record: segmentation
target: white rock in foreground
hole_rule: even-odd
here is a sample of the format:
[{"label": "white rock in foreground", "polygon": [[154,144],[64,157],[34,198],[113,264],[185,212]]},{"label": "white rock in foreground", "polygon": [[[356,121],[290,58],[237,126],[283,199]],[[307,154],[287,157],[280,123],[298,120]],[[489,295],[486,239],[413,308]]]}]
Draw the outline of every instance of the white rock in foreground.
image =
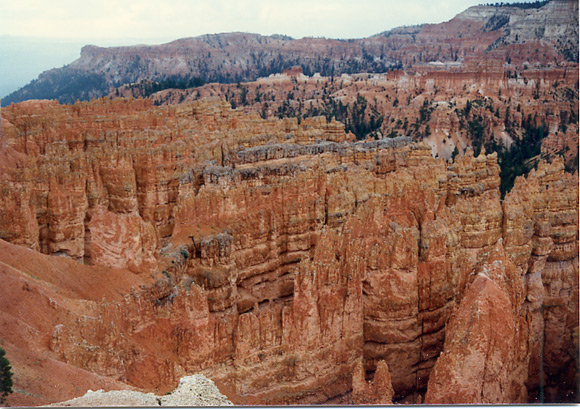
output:
[{"label": "white rock in foreground", "polygon": [[49,406],[70,407],[100,407],[105,406],[109,407],[122,406],[140,407],[147,406],[231,406],[234,405],[222,394],[211,380],[199,374],[197,375],[187,376],[182,378],[178,387],[170,394],[163,396],[157,396],[152,393],[144,393],[135,391],[123,390],[112,391],[106,392],[102,390],[96,391],[89,390],[84,396],[67,401],[56,403]]},{"label": "white rock in foreground", "polygon": [[181,378],[179,385],[171,394],[161,397],[161,406],[234,406],[218,389],[213,381],[200,374]]}]

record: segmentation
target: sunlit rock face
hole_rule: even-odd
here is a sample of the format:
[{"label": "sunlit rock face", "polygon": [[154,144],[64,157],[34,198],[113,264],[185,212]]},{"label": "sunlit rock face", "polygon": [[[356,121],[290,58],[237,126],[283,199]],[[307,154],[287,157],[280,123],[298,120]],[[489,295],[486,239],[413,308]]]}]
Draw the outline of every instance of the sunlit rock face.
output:
[{"label": "sunlit rock face", "polygon": [[[497,154],[474,156],[470,148],[451,163],[431,155],[431,145],[404,138],[356,142],[340,123],[323,119],[261,119],[257,114],[234,110],[223,100],[206,100],[174,106],[155,107],[147,100],[98,100],[69,106],[38,100],[2,109],[3,141],[0,152],[10,166],[1,165],[0,255],[2,334],[14,368],[23,372],[20,388],[41,397],[14,395],[14,403],[50,403],[84,394],[74,389],[73,371],[83,379],[82,387],[99,389],[104,382],[134,386],[161,393],[173,390],[182,376],[199,372],[212,379],[234,403],[298,404],[302,403],[528,402],[538,398],[541,385],[546,400],[575,400],[578,339],[578,176],[565,173],[563,161],[543,162],[526,178],[520,178],[502,202]],[[63,384],[62,393],[41,391],[49,370]],[[42,356],[45,367],[30,364]]]},{"label": "sunlit rock face", "polygon": [[447,324],[445,346],[431,374],[427,390],[426,403],[440,403],[444,402],[463,403],[488,403],[527,402],[527,392],[523,382],[526,377],[529,352],[527,347],[528,337],[528,329],[523,309],[524,295],[523,283],[515,265],[509,260],[500,242],[489,254],[483,264],[475,270],[475,276],[470,278],[471,283]]}]

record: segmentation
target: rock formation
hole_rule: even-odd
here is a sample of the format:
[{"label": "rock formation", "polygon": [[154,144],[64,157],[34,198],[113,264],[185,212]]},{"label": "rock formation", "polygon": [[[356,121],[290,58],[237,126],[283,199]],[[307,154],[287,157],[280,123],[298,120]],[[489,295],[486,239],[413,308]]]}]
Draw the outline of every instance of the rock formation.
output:
[{"label": "rock formation", "polygon": [[372,383],[368,383],[365,379],[364,367],[361,360],[357,364],[353,373],[352,388],[353,402],[357,405],[367,405],[371,404],[386,405],[393,405],[392,399],[394,392],[388,367],[385,361],[381,361],[377,364],[377,368]]},{"label": "rock formation", "polygon": [[[383,74],[355,74],[336,77],[277,75],[238,85],[210,84],[187,90],[165,90],[150,95],[155,104],[188,103],[201,98],[219,96],[226,99],[234,106],[258,113],[264,118],[284,116],[303,118],[323,114],[347,124],[346,130],[355,134],[356,138],[405,135],[428,142],[431,146],[433,154],[449,159],[455,153],[463,153],[469,145],[478,153],[484,146],[488,152],[499,151],[507,162],[510,149],[530,150],[525,160],[531,160],[538,155],[548,158],[563,156],[568,169],[577,169],[578,139],[578,112],[573,106],[578,99],[578,67],[573,65],[564,68],[520,69],[489,58],[483,62],[460,68],[429,66],[417,67],[415,71],[393,71]],[[124,87],[119,91],[123,96],[143,97],[135,88]]]},{"label": "rock formation", "polygon": [[502,245],[499,241],[482,266],[477,268],[473,279],[447,325],[444,349],[431,373],[425,402],[434,404],[455,403],[485,403],[489,404],[527,402],[527,392],[523,381],[526,376],[529,353],[526,347],[528,330],[523,308],[524,297],[523,284],[519,273],[504,252]]},{"label": "rock formation", "polygon": [[[63,373],[84,373],[86,388],[101,389],[99,382],[119,382],[160,394],[173,390],[182,376],[200,372],[214,381],[233,403],[297,404],[358,402],[367,390],[374,402],[418,402],[437,398],[437,386],[448,382],[439,373],[449,367],[457,377],[465,373],[466,342],[476,362],[488,362],[488,370],[468,374],[488,402],[532,400],[542,392],[547,401],[576,400],[578,329],[578,176],[564,172],[564,161],[543,162],[526,178],[520,178],[502,202],[497,153],[474,155],[471,148],[451,162],[431,156],[431,146],[402,137],[378,141],[355,141],[339,122],[318,118],[261,119],[257,113],[232,110],[225,101],[208,99],[174,106],[154,107],[149,100],[101,100],[70,105],[34,100],[1,110],[6,142],[1,154],[15,158],[13,167],[0,167],[0,251],[2,342],[17,372],[16,388],[23,391],[11,397],[13,404],[50,403],[83,395]],[[63,384],[62,394],[41,392],[47,371],[30,363],[36,361],[60,366],[53,376]],[[473,398],[473,392],[446,384],[446,404]],[[509,349],[495,348],[482,358],[474,355],[499,341],[498,335],[514,340]],[[490,333],[487,326],[496,324],[503,332]],[[494,303],[506,314],[497,314],[490,303]],[[498,358],[510,364],[497,366]]]},{"label": "rock formation", "polygon": [[[578,0],[553,0],[538,8],[506,6],[476,6],[468,9],[447,22],[398,28],[363,39],[341,40],[318,38],[294,39],[280,35],[266,36],[244,33],[207,34],[199,37],[182,39],[161,45],[106,48],[94,46],[83,46],[80,58],[65,67],[44,72],[38,79],[5,98],[5,104],[39,98],[56,98],[62,103],[74,103],[77,99],[85,100],[106,95],[114,84],[132,84],[142,82],[143,88],[175,88],[203,82],[238,83],[282,72],[299,65],[307,76],[318,72],[326,76],[356,73],[383,73],[393,68],[404,68],[431,63],[455,66],[472,61],[484,62],[489,58],[521,68],[525,66],[544,66],[578,61]],[[46,93],[47,84],[51,91]]]},{"label": "rock formation", "polygon": [[212,381],[201,375],[185,376],[180,381],[178,387],[173,391],[163,396],[157,396],[151,393],[145,393],[134,391],[129,391],[123,390],[106,392],[102,390],[94,391],[89,390],[84,396],[67,401],[49,405],[57,407],[97,407],[128,406],[132,407],[165,406],[175,407],[182,406],[192,407],[205,406],[232,406],[232,403],[223,395],[219,391]]}]

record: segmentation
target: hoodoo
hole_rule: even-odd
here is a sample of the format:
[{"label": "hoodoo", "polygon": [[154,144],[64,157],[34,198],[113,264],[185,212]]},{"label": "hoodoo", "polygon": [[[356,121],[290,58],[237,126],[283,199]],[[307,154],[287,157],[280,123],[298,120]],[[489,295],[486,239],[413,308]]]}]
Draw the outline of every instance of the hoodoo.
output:
[{"label": "hoodoo", "polygon": [[200,405],[208,403],[257,405],[340,404],[473,404],[578,402],[579,366],[578,0],[474,6],[445,23],[399,28],[364,39],[339,40],[231,33],[187,38],[163,45],[107,48],[87,45],[75,63],[47,72],[9,97],[0,114],[0,342],[13,369],[14,392],[5,398],[8,405]]},{"label": "hoodoo", "polygon": [[[431,156],[431,146],[403,138],[372,142],[356,142],[337,121],[265,119],[230,108],[226,102],[213,100],[156,108],[145,100],[99,100],[67,106],[51,102],[27,102],[2,110],[7,146],[20,159],[15,167],[2,168],[1,253],[3,340],[20,380],[37,396],[14,395],[15,403],[37,404],[73,398],[71,371],[80,371],[93,390],[118,382],[159,393],[171,391],[182,376],[200,371],[221,386],[233,402],[280,404],[360,401],[361,388],[371,390],[379,403],[391,395],[376,385],[392,385],[394,402],[420,402],[426,391],[428,402],[471,402],[470,393],[455,389],[439,375],[457,376],[485,393],[474,392],[481,402],[526,402],[537,396],[542,375],[544,392],[555,398],[573,393],[577,368],[578,244],[578,177],[564,173],[563,160],[542,164],[526,178],[520,178],[502,202],[496,153],[474,157],[470,150],[450,163]],[[60,394],[39,395],[42,381],[54,365],[61,369],[49,372],[64,385]],[[481,356],[472,365],[488,367],[487,372],[473,372],[464,351]],[[539,366],[537,348],[543,348],[543,362]],[[368,374],[375,386],[363,386]],[[500,395],[489,382],[499,382]],[[45,366],[29,366],[34,359]]]}]

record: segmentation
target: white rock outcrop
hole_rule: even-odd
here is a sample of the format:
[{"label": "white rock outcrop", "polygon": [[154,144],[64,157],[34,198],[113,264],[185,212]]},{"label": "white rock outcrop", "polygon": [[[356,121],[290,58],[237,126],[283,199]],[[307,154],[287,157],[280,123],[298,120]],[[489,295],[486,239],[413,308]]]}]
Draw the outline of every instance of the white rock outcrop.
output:
[{"label": "white rock outcrop", "polygon": [[202,375],[198,375],[186,376],[181,379],[178,387],[170,394],[163,396],[157,396],[152,393],[146,393],[128,390],[118,390],[105,392],[104,390],[93,391],[89,390],[84,396],[70,400],[53,404],[49,406],[64,407],[115,407],[119,406],[140,407],[165,406],[185,406],[189,407],[200,406],[233,406],[233,404],[222,394],[211,380]]}]

